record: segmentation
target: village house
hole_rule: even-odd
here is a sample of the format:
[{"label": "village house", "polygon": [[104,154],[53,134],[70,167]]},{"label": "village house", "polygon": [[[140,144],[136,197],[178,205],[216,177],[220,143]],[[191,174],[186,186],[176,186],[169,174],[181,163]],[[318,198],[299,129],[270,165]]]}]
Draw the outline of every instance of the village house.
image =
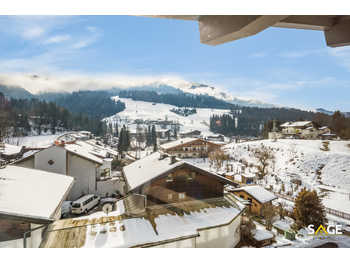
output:
[{"label": "village house", "polygon": [[222,146],[222,145],[207,141],[203,139],[199,138],[184,138],[178,140],[167,143],[160,145],[160,149],[165,152],[169,154],[174,155],[180,158],[198,158],[207,157],[209,153],[218,149]]},{"label": "village house", "polygon": [[[240,240],[240,229],[242,214],[245,210],[245,206],[237,200],[233,194],[224,193],[224,184],[237,185],[216,174],[164,153],[156,152],[123,168],[123,174],[127,195],[116,203],[117,210],[107,215],[102,212],[90,215],[87,219],[83,220],[78,218],[58,221],[51,230],[72,224],[83,226],[86,229],[74,228],[67,231],[52,231],[45,242],[44,247],[235,247]],[[56,240],[55,235],[72,235],[73,233],[80,238]]]},{"label": "village house", "polygon": [[280,125],[281,131],[274,130],[268,134],[268,138],[271,139],[294,138],[303,139],[331,139],[335,137],[335,134],[332,134],[330,129],[326,126],[318,128],[314,125],[312,121],[298,121],[296,122],[286,122]]},{"label": "village house", "polygon": [[189,131],[183,132],[179,134],[180,136],[180,138],[199,138],[201,135],[201,131],[197,130],[191,130],[193,131]]},{"label": "village house", "polygon": [[233,187],[228,188],[228,191],[238,196],[243,199],[250,201],[250,204],[249,209],[251,213],[261,216],[263,210],[267,205],[271,205],[273,200],[274,200],[278,198],[272,193],[268,191],[262,187],[257,185],[252,185],[248,186],[244,186],[239,188],[231,188]]},{"label": "village house", "polygon": [[33,247],[39,247],[41,243],[44,231],[47,226],[61,217],[61,206],[73,184],[73,178],[58,174],[39,170],[25,168],[9,165],[5,166],[0,169],[0,242],[0,248],[6,247],[10,248]]},{"label": "village house", "polygon": [[286,136],[299,136],[302,132],[304,130],[308,128],[314,128],[313,123],[310,121],[298,121],[296,122],[287,122],[280,125],[280,126],[282,129],[282,134],[284,134]]},{"label": "village house", "polygon": [[73,177],[76,181],[68,196],[68,200],[75,200],[81,196],[87,194],[110,195],[121,191],[124,184],[120,181],[119,174],[113,172],[111,163],[118,153],[105,147],[99,146],[93,142],[77,140],[67,135],[64,137],[60,137],[61,140],[55,142],[55,144],[47,148],[37,152],[14,163],[18,166],[32,168],[67,175]]}]

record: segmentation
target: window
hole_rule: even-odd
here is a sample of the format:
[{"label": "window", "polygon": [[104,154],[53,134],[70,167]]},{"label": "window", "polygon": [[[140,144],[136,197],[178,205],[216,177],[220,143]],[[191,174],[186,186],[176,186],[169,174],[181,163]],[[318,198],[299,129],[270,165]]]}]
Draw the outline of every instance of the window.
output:
[{"label": "window", "polygon": [[168,200],[172,200],[173,199],[173,195],[174,194],[170,193],[168,195]]},{"label": "window", "polygon": [[191,172],[191,173],[187,175],[187,180],[189,181],[193,181],[195,177],[196,173],[195,172]]},{"label": "window", "polygon": [[173,182],[173,175],[171,174],[169,174],[166,179],[166,182]]},{"label": "window", "polygon": [[186,198],[186,193],[179,193],[179,195],[178,196],[180,200],[182,200]]},{"label": "window", "polygon": [[54,163],[54,161],[53,160],[49,160],[48,163],[49,165],[53,165]]}]

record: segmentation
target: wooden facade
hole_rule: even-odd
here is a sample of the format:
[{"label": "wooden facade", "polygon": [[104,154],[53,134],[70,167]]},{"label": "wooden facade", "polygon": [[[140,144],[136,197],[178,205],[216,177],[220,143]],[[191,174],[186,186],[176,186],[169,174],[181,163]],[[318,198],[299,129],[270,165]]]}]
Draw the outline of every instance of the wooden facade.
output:
[{"label": "wooden facade", "polygon": [[139,193],[147,196],[147,205],[158,204],[166,204],[180,202],[213,198],[223,197],[224,184],[228,183],[213,175],[209,175],[206,173],[189,165],[183,165],[168,172],[143,185],[139,190]]},{"label": "wooden facade", "polygon": [[213,151],[217,150],[222,146],[199,138],[195,140],[193,140],[193,141],[181,144],[181,142],[177,145],[171,148],[166,149],[162,149],[167,153],[173,155],[180,158],[197,158],[208,157],[208,154]]},{"label": "wooden facade", "polygon": [[252,196],[243,190],[239,190],[241,191],[234,191],[233,193],[243,199],[250,201],[249,211],[254,214],[262,216],[262,211],[265,206],[269,204],[272,204],[272,201],[271,201],[264,203],[264,204],[260,202]]}]

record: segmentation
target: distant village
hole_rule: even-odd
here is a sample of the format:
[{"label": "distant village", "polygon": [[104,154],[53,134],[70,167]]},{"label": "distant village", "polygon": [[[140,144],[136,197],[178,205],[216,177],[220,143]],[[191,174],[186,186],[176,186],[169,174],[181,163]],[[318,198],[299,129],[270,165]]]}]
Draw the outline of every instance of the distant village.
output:
[{"label": "distant village", "polygon": [[[296,203],[303,191],[295,191],[299,196],[288,195],[282,180],[277,191],[267,179],[274,159],[272,149],[247,145],[244,149],[251,152],[257,160],[256,165],[250,164],[233,148],[250,141],[254,143],[262,139],[228,138],[219,134],[205,134],[198,130],[180,131],[176,123],[165,121],[160,122],[140,122],[128,126],[116,123],[108,123],[108,134],[104,137],[98,137],[88,131],[62,132],[48,145],[32,147],[15,145],[2,141],[0,145],[0,229],[0,247],[197,247],[282,247],[303,245],[313,247],[322,246],[323,242],[315,244],[305,231],[305,225],[297,225],[302,218],[293,217],[293,208],[288,207],[287,203]],[[270,143],[282,140],[320,140],[328,143],[338,137],[327,127],[316,128],[311,121],[285,122],[268,133]],[[330,213],[342,222],[344,237],[350,234],[350,213],[330,204],[323,213]],[[303,183],[295,178],[291,186]]]}]

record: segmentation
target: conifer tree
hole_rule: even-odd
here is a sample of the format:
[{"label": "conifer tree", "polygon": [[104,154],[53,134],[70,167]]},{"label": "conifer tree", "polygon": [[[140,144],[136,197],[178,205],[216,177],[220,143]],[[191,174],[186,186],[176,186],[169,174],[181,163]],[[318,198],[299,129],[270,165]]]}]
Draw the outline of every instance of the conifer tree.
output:
[{"label": "conifer tree", "polygon": [[293,212],[294,217],[296,221],[296,228],[299,229],[303,227],[307,227],[308,225],[312,224],[316,227],[327,222],[325,209],[320,198],[315,190],[313,191],[309,191],[304,188],[298,195],[295,201],[295,204]]}]

